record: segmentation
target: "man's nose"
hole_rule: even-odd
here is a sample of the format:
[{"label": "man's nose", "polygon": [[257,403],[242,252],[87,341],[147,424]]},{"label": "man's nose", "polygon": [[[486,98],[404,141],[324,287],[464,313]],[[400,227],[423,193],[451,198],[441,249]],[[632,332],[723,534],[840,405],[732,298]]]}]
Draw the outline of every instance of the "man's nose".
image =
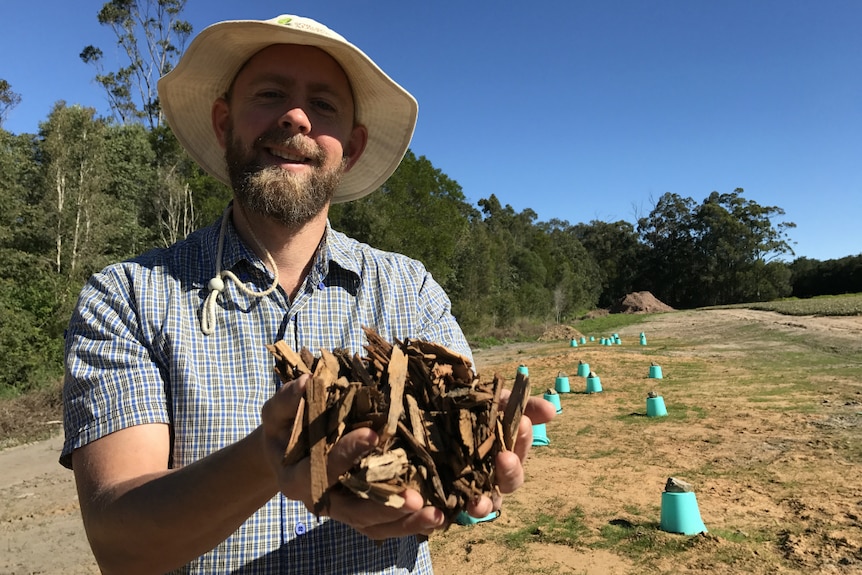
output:
[{"label": "man's nose", "polygon": [[311,124],[307,114],[305,112],[301,107],[295,107],[286,111],[279,119],[279,125],[283,128],[292,131],[296,133],[307,134],[311,131]]}]

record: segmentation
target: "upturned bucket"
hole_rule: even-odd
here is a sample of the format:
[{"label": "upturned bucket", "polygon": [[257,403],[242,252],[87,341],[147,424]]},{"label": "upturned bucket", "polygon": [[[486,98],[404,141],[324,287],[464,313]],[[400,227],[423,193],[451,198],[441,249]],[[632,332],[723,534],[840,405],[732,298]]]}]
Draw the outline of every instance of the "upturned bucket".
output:
[{"label": "upturned bucket", "polygon": [[661,366],[657,365],[651,365],[649,369],[649,378],[662,379],[663,377],[662,370]]},{"label": "upturned bucket", "polygon": [[663,397],[658,396],[656,397],[648,397],[646,402],[647,417],[658,417],[667,416],[668,414]]},{"label": "upturned bucket", "polygon": [[555,408],[557,414],[562,412],[561,402],[560,397],[558,393],[553,393],[552,390],[548,390],[543,396],[545,400],[550,402]]},{"label": "upturned bucket", "polygon": [[579,377],[588,377],[590,372],[590,367],[588,363],[581,362],[578,366],[577,375]]},{"label": "upturned bucket", "polygon": [[476,518],[469,515],[466,511],[462,511],[456,516],[455,521],[457,524],[465,526],[468,525],[472,525],[497,519],[500,515],[500,510],[494,511],[482,518]]},{"label": "upturned bucket", "polygon": [[586,393],[590,394],[602,392],[602,388],[601,384],[600,379],[597,375],[592,375],[586,378]]},{"label": "upturned bucket", "polygon": [[661,507],[660,529],[667,532],[688,535],[695,535],[707,531],[700,514],[695,492],[662,492]]},{"label": "upturned bucket", "polygon": [[578,343],[577,339],[573,338],[570,341],[570,347],[578,347]]},{"label": "upturned bucket", "polygon": [[532,427],[533,435],[532,446],[546,446],[550,444],[550,441],[547,435],[546,428],[546,424],[534,424]]},{"label": "upturned bucket", "polygon": [[555,391],[558,393],[571,393],[569,378],[564,374],[560,373],[555,380]]}]

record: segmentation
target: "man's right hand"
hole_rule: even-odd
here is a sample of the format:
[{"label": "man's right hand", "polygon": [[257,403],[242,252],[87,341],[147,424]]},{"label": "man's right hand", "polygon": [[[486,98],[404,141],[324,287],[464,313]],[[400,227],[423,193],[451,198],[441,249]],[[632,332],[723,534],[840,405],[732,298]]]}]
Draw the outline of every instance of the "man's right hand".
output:
[{"label": "man's right hand", "polygon": [[[408,488],[401,494],[405,501],[404,505],[397,509],[370,500],[366,500],[342,490],[332,490],[329,494],[326,515],[333,519],[351,526],[370,538],[379,540],[416,534],[429,534],[445,525],[445,516],[441,510],[423,504],[423,498],[419,492]],[[282,461],[300,401],[310,376],[304,375],[296,380],[287,383],[271,398],[267,401],[262,410],[262,422],[264,447],[282,493],[289,498],[303,502],[309,511],[313,512],[310,461],[307,457],[292,465],[285,466]],[[338,482],[338,478],[352,467],[358,459],[370,452],[377,444],[378,436],[372,429],[362,428],[346,434],[332,447],[328,455],[327,464],[328,484],[332,486]]]}]

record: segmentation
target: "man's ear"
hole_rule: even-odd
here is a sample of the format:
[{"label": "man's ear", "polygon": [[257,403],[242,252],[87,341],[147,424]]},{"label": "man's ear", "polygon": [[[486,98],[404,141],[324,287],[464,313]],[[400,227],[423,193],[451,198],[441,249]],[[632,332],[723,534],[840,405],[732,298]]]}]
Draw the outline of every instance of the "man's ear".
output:
[{"label": "man's ear", "polygon": [[367,128],[363,125],[356,125],[353,129],[349,140],[345,149],[345,156],[348,160],[345,172],[349,171],[352,167],[359,159],[364,151],[367,143],[368,137]]},{"label": "man's ear", "polygon": [[220,97],[214,101],[211,112],[212,127],[217,138],[222,148],[226,148],[226,138],[227,128],[229,124],[230,118],[229,104],[224,98]]}]

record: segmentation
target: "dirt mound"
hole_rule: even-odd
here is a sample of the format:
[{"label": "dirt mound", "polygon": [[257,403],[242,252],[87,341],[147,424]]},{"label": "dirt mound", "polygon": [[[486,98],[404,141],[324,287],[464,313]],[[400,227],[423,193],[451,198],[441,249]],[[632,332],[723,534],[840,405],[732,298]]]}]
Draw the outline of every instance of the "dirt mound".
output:
[{"label": "dirt mound", "polygon": [[545,330],[545,331],[537,340],[545,342],[547,341],[568,340],[582,337],[584,335],[573,327],[566,325],[555,325]]},{"label": "dirt mound", "polygon": [[674,309],[656,298],[651,292],[647,291],[629,293],[613,306],[611,308],[611,313],[653,313],[675,311]]}]

